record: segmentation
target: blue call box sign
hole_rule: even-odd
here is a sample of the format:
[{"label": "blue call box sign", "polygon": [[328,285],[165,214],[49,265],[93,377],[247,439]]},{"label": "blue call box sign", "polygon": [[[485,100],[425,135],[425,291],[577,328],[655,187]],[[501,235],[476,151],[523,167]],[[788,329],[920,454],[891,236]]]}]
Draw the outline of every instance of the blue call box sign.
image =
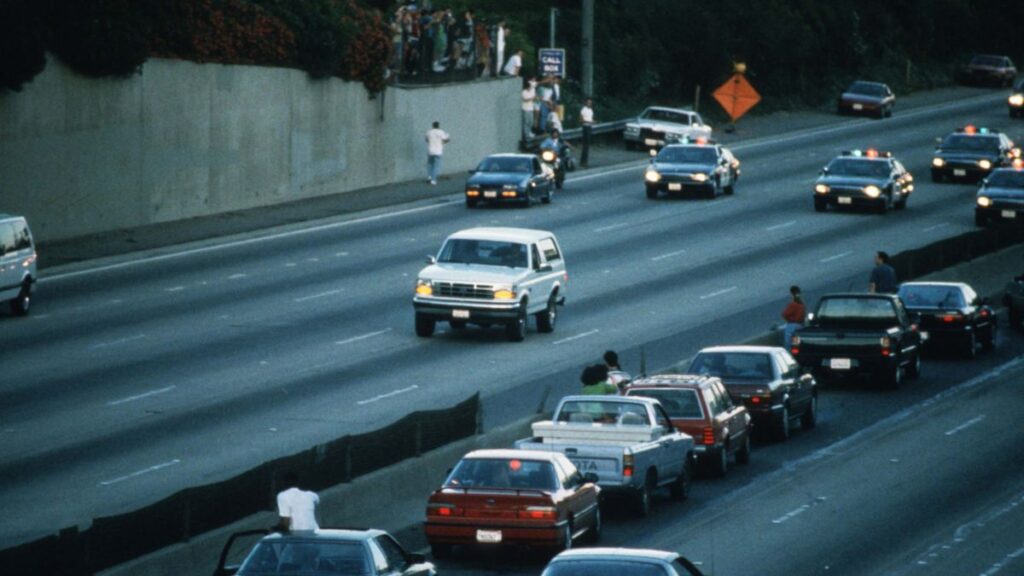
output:
[{"label": "blue call box sign", "polygon": [[538,50],[539,67],[541,77],[554,76],[565,78],[566,74],[566,54],[564,49],[548,48],[543,48]]}]

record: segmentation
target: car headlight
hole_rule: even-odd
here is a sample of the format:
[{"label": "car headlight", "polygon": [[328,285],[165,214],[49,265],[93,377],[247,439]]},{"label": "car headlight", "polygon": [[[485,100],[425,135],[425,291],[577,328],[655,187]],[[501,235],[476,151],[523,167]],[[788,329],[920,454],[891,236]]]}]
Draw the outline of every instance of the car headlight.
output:
[{"label": "car headlight", "polygon": [[979,167],[985,170],[989,170],[992,166],[992,162],[986,159],[982,159],[978,161],[978,163]]},{"label": "car headlight", "polygon": [[416,294],[422,296],[430,296],[433,294],[432,283],[428,280],[419,279],[415,291]]},{"label": "car headlight", "polygon": [[872,198],[876,198],[881,195],[881,191],[879,187],[872,185],[870,185],[864,188],[864,193],[868,196]]},{"label": "car headlight", "polygon": [[515,292],[512,288],[506,287],[497,287],[494,292],[494,298],[501,300],[513,300],[516,296]]},{"label": "car headlight", "polygon": [[932,162],[932,166],[937,167],[941,167],[945,165],[945,161],[941,158],[935,157]]},{"label": "car headlight", "polygon": [[652,183],[658,183],[661,179],[661,175],[655,170],[648,170],[645,174],[645,181]]},{"label": "car headlight", "polygon": [[1009,97],[1008,101],[1010,105],[1017,106],[1024,106],[1024,94],[1014,94]]},{"label": "car headlight", "polygon": [[985,196],[978,196],[977,201],[977,205],[984,208],[990,207],[992,205],[992,201],[989,197]]},{"label": "car headlight", "polygon": [[546,162],[555,162],[556,156],[554,152],[550,150],[546,150],[542,152],[542,159]]},{"label": "car headlight", "polygon": [[639,132],[639,127],[637,126],[631,125],[627,125],[625,129],[625,133],[635,134]]},{"label": "car headlight", "polygon": [[708,174],[702,173],[696,173],[691,175],[692,179],[698,182],[704,182],[708,180]]},{"label": "car headlight", "polygon": [[825,194],[829,192],[830,191],[830,187],[828,185],[824,184],[816,184],[815,188],[815,192],[821,194]]}]

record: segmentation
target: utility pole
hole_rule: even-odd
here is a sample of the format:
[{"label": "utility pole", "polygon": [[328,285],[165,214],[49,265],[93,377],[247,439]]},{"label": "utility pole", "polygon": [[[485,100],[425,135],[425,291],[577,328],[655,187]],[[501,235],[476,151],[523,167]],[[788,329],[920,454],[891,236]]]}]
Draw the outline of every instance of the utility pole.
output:
[{"label": "utility pole", "polygon": [[550,8],[550,23],[549,48],[556,48],[556,18],[559,14],[559,10],[556,8]]},{"label": "utility pole", "polygon": [[592,97],[593,89],[593,56],[594,12],[594,0],[582,0],[582,83],[583,93],[585,97]]}]

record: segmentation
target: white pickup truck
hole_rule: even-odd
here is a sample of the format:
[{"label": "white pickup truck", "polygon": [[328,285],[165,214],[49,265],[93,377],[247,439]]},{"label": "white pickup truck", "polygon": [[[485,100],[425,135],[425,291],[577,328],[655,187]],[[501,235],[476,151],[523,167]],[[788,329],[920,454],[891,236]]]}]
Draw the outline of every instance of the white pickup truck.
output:
[{"label": "white pickup truck", "polygon": [[599,486],[608,494],[624,493],[633,498],[639,515],[644,516],[649,512],[653,490],[661,486],[668,486],[673,499],[682,500],[687,497],[693,468],[693,437],[675,430],[668,415],[656,399],[641,397],[579,395],[566,397],[561,400],[551,420],[532,424],[533,437],[517,441],[514,446],[519,449],[562,452],[573,462],[580,472],[597,474]]}]

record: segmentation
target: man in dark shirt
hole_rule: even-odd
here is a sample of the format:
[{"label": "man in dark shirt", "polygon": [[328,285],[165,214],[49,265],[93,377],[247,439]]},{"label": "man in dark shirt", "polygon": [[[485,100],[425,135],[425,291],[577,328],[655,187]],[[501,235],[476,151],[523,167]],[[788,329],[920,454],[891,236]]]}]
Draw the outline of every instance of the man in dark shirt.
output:
[{"label": "man in dark shirt", "polygon": [[875,293],[893,293],[897,292],[897,283],[895,270],[890,264],[889,255],[883,251],[876,252],[875,263],[875,267],[872,271],[869,282],[869,291]]}]

